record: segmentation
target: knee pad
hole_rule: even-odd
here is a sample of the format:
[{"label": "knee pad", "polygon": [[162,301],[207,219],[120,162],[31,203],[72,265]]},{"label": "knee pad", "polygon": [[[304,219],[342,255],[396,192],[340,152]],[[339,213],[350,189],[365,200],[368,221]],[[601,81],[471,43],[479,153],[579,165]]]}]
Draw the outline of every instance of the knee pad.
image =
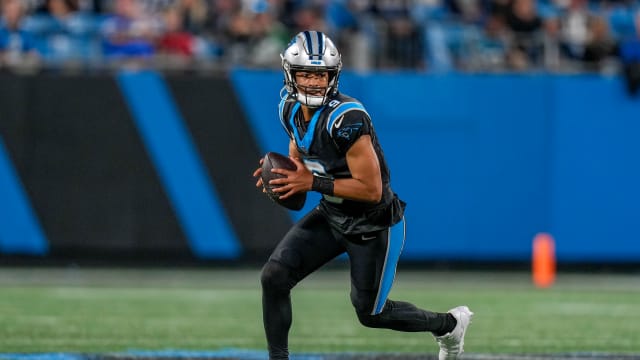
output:
[{"label": "knee pad", "polygon": [[262,269],[261,276],[261,282],[263,289],[278,290],[282,290],[289,291],[295,284],[295,280],[290,269],[276,261],[268,261]]}]

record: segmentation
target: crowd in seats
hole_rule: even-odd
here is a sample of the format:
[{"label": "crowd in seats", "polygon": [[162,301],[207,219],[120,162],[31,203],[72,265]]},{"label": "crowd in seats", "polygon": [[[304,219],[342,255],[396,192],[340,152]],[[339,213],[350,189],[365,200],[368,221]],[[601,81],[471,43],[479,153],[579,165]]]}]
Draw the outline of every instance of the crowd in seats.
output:
[{"label": "crowd in seats", "polygon": [[133,64],[185,69],[238,66],[273,68],[279,67],[279,53],[296,32],[306,29],[320,30],[330,34],[344,54],[345,67],[360,71],[400,69],[441,72],[452,71],[586,71],[605,72],[623,69],[632,75],[640,72],[640,0],[225,0],[0,0],[0,67],[26,67],[52,69],[96,69]]}]

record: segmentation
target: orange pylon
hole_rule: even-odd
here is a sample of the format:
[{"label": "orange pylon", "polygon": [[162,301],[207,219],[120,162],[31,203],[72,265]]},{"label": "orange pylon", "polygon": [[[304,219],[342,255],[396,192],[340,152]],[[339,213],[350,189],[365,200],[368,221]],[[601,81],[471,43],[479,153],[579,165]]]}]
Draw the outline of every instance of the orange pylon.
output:
[{"label": "orange pylon", "polygon": [[532,259],[532,278],[535,286],[541,288],[548,288],[555,282],[556,272],[556,267],[555,246],[553,237],[546,233],[538,233],[533,240]]}]

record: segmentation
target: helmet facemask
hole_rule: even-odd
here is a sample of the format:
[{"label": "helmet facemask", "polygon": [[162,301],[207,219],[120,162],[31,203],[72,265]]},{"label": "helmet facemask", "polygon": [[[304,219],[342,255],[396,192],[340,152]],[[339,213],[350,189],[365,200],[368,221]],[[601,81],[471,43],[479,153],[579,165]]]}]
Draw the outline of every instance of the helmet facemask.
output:
[{"label": "helmet facemask", "polygon": [[[338,93],[339,77],[342,65],[341,61],[341,57],[337,49],[333,43],[327,36],[320,32],[312,31],[305,31],[296,35],[285,50],[281,55],[285,87],[288,93],[292,95],[298,102],[310,107],[319,107],[327,103],[331,97]],[[327,72],[329,77],[327,88],[322,93],[318,93],[318,88],[305,88],[297,83],[295,75],[297,71],[312,72]]]},{"label": "helmet facemask", "polygon": [[[290,70],[291,81],[289,86],[287,86],[287,90],[294,95],[297,101],[309,107],[319,107],[327,103],[329,99],[337,93],[338,83],[338,72],[334,70],[330,71],[315,69],[311,71],[307,70]],[[296,74],[298,71],[311,72],[328,72],[328,85],[325,87],[319,87],[305,86],[298,83],[296,79]],[[289,91],[289,87],[291,87],[293,91]]]}]

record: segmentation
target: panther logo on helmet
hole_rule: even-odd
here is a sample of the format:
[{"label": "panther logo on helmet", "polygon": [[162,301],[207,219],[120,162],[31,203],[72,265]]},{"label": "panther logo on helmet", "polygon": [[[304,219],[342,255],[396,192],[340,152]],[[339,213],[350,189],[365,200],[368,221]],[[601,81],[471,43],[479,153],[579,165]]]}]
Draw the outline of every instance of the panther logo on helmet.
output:
[{"label": "panther logo on helmet", "polygon": [[[310,107],[319,107],[326,104],[338,91],[338,85],[340,72],[342,67],[341,56],[338,50],[331,39],[322,32],[314,31],[304,31],[297,34],[289,43],[281,56],[284,75],[284,82],[286,91],[294,97],[298,102]],[[295,71],[316,72],[327,72],[329,76],[329,81],[328,86],[323,95],[314,95],[305,93],[300,91],[295,79]]]}]

